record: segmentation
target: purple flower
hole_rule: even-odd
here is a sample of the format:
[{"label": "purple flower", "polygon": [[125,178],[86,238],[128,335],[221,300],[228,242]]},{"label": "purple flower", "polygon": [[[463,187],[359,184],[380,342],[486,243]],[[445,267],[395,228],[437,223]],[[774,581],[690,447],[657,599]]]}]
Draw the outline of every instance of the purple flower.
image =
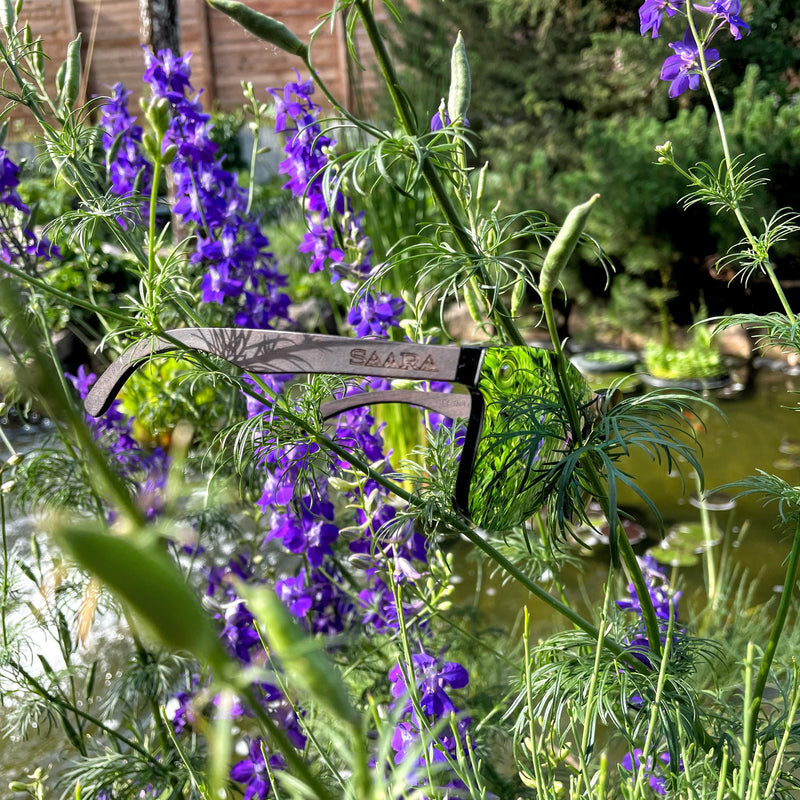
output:
[{"label": "purple flower", "polygon": [[439,131],[450,125],[451,121],[447,111],[444,107],[441,107],[431,119],[430,126],[431,132]]},{"label": "purple flower", "polygon": [[297,576],[283,579],[276,582],[275,589],[278,596],[291,613],[307,624],[312,633],[329,636],[343,632],[345,620],[352,616],[353,606],[348,594],[341,589],[341,576],[332,565],[328,564],[324,571],[301,569]]},{"label": "purple flower", "polygon": [[[450,126],[452,122],[446,109],[444,106],[444,102],[443,102],[436,114],[431,118],[430,127],[430,132],[436,132],[442,130],[446,127]],[[468,119],[464,118],[463,123],[466,127],[470,126]]]},{"label": "purple flower", "polygon": [[738,15],[741,9],[741,5],[740,0],[713,0],[712,5],[704,6],[695,4],[694,8],[701,12],[720,17],[729,25],[731,33],[734,39],[739,40],[742,38],[742,29],[750,31],[749,27]]},{"label": "purple flower", "polygon": [[0,204],[10,206],[24,213],[29,213],[29,208],[22,200],[17,191],[20,181],[19,176],[20,167],[12,161],[8,154],[7,150],[0,148]]},{"label": "purple flower", "polygon": [[[682,593],[672,591],[664,571],[652,556],[647,555],[639,559],[657,619],[668,622],[670,617],[670,606],[672,606],[674,619],[678,619],[678,601]],[[628,586],[630,599],[617,601],[618,607],[624,610],[641,614],[641,604],[633,583]]]},{"label": "purple flower", "polygon": [[352,308],[348,315],[347,321],[355,329],[356,335],[360,338],[371,335],[385,337],[388,333],[389,328],[399,326],[398,319],[404,309],[404,300],[385,293],[381,293],[377,295],[363,294],[356,306]]},{"label": "purple flower", "polygon": [[[671,613],[676,622],[678,618],[678,601],[682,592],[673,592],[661,567],[650,555],[638,559],[641,567],[661,633],[661,643],[665,643]],[[649,643],[643,619],[641,602],[633,583],[628,586],[629,598],[617,601],[617,605],[620,609],[637,614],[640,618],[638,628],[627,640],[628,645],[639,659],[649,665],[647,654],[649,650]],[[632,698],[632,702],[641,702],[641,698]]]},{"label": "purple flower", "polygon": [[[127,478],[136,478],[138,483],[137,501],[149,519],[153,519],[161,511],[170,457],[161,447],[148,451],[141,446],[133,434],[133,420],[121,411],[121,402],[118,397],[103,416],[96,418],[85,415],[85,419],[98,443],[111,457],[121,475]],[[81,364],[76,375],[65,373],[83,400],[97,378]]]},{"label": "purple flower", "polygon": [[646,0],[639,9],[640,23],[640,32],[643,37],[648,31],[652,30],[652,38],[657,38],[659,35],[659,29],[664,17],[664,13],[670,17],[674,16],[677,12],[683,6],[684,0]]},{"label": "purple flower", "polygon": [[260,738],[251,740],[248,757],[234,764],[229,773],[232,780],[246,786],[243,800],[250,800],[254,798],[265,800],[271,790],[270,769],[281,768],[285,765],[280,755],[269,755],[266,746]]},{"label": "purple flower", "polygon": [[10,159],[7,150],[0,147],[0,262],[11,265],[18,261],[29,262],[28,256],[38,259],[48,260],[61,257],[61,252],[44,237],[40,240],[24,223],[20,216],[30,214],[30,209],[22,200],[17,190],[20,183],[19,175],[20,167]]},{"label": "purple flower", "polygon": [[333,555],[331,545],[338,538],[339,530],[333,523],[333,507],[331,503],[321,501],[308,495],[302,498],[295,504],[300,506],[299,514],[294,508],[284,513],[273,513],[271,530],[266,539],[279,538],[289,552],[305,555],[311,567],[319,567],[326,555]]},{"label": "purple flower", "polygon": [[[682,42],[673,42],[668,45],[675,51],[675,55],[669,56],[664,63],[660,78],[666,81],[671,81],[669,96],[675,98],[688,89],[696,90],[699,85],[701,67],[699,47],[690,29],[687,29]],[[709,70],[719,65],[719,54],[717,50],[708,47],[704,52],[706,65]]]},{"label": "purple flower", "polygon": [[194,714],[192,706],[193,696],[185,692],[181,691],[174,695],[167,705],[165,711],[173,727],[175,734],[179,735],[191,727],[194,721]]},{"label": "purple flower", "polygon": [[[422,710],[433,722],[458,711],[445,690],[449,688],[456,689],[463,688],[469,681],[468,673],[464,667],[456,662],[443,662],[424,653],[419,653],[412,656],[414,679]],[[398,663],[389,673],[392,696],[398,699],[401,715],[413,710],[404,671]]]},{"label": "purple flower", "polygon": [[642,763],[642,752],[641,748],[635,748],[632,753],[626,753],[621,762],[621,768],[636,775],[641,769],[651,789],[660,796],[666,795],[666,773],[665,769],[670,763],[670,757],[668,752],[661,753],[655,763],[652,755],[647,758],[646,762]]}]

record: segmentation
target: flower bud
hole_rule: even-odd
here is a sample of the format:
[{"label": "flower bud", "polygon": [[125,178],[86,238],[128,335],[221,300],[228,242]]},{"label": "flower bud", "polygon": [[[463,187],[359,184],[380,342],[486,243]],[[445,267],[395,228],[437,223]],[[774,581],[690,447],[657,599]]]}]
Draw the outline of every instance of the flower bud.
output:
[{"label": "flower bud", "polygon": [[161,97],[152,100],[146,107],[145,112],[148,120],[154,132],[157,139],[162,139],[168,130],[171,116],[170,111],[170,104],[166,97]]},{"label": "flower bud", "polygon": [[674,163],[673,149],[671,141],[667,140],[663,145],[656,146],[655,149],[659,156],[657,163],[662,164],[670,164]]},{"label": "flower bud", "polygon": [[163,164],[167,165],[171,164],[174,160],[178,152],[178,148],[175,144],[171,144],[165,148],[162,154],[161,159]]},{"label": "flower bud", "polygon": [[332,476],[328,478],[328,483],[336,492],[347,492],[352,491],[358,487],[359,483],[356,481],[350,481],[337,476]]}]

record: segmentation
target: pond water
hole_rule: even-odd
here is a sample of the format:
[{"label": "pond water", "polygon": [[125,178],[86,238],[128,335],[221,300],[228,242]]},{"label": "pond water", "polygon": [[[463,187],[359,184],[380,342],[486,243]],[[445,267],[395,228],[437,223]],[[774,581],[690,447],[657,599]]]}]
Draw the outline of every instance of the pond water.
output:
[{"label": "pond water", "polygon": [[[777,370],[759,369],[746,389],[722,400],[712,393],[707,397],[719,406],[720,413],[701,410],[702,421],[695,420],[707,492],[764,470],[794,485],[800,483],[800,406],[800,377]],[[790,551],[790,531],[776,526],[778,518],[776,505],[764,506],[761,496],[739,497],[733,509],[710,512],[713,524],[727,537],[737,563],[743,566],[750,577],[758,577],[757,603],[767,601],[783,583],[782,563]],[[637,479],[638,484],[654,502],[662,514],[664,534],[678,527],[700,523],[700,512],[695,503],[695,485],[689,465],[683,465],[683,484],[679,472],[668,474],[665,466],[655,463],[641,453],[634,453],[619,466]],[[541,635],[563,627],[563,621],[513,581],[504,582],[500,576],[481,575],[479,605],[488,619],[513,619],[527,603]],[[588,552],[575,549],[581,556],[579,569],[567,570],[567,595],[580,605],[585,598],[592,602],[601,599],[608,566],[608,548],[601,545]],[[648,539],[634,548],[641,554],[659,546],[661,535],[653,515],[630,489],[620,491],[620,505],[645,527]],[[457,599],[472,599],[478,570],[469,545],[463,543],[457,548],[456,571],[460,575]],[[702,585],[702,565],[699,558],[695,566],[666,568],[672,579],[683,583],[685,602],[700,602],[695,590]]]}]

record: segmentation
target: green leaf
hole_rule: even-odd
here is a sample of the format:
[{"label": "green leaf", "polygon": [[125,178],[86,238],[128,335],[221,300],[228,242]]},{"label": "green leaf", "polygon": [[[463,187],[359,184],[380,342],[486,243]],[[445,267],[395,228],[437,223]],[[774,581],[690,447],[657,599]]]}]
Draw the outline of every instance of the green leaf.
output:
[{"label": "green leaf", "polygon": [[272,589],[265,587],[252,588],[238,582],[236,591],[243,597],[266,637],[267,643],[293,680],[316,701],[325,706],[329,711],[352,727],[358,727],[361,718],[352,703],[345,685],[337,671],[324,654],[319,643],[301,630]]},{"label": "green leaf", "polygon": [[57,538],[79,564],[96,576],[138,616],[168,648],[190,652],[203,663],[220,670],[227,664],[227,658],[212,620],[203,608],[199,598],[164,551],[153,545],[142,546],[133,542],[130,538],[111,535],[105,528],[87,522],[80,524],[63,526],[57,534]]}]

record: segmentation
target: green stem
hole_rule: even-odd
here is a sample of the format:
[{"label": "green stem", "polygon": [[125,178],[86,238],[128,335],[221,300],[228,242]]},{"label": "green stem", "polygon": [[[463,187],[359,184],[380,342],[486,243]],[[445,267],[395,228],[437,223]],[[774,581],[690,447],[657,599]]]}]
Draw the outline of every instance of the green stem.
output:
[{"label": "green stem", "polygon": [[700,512],[704,541],[704,561],[707,575],[708,589],[708,595],[711,602],[712,612],[718,607],[719,601],[717,589],[716,568],[712,548],[713,541],[711,520],[708,507],[706,503],[706,496],[701,484],[700,477],[695,471],[695,482]]},{"label": "green stem", "polygon": [[162,162],[161,157],[154,159],[153,167],[152,186],[149,207],[147,265],[147,284],[145,288],[145,297],[150,323],[157,321],[155,279],[157,263],[156,252],[156,218],[158,190],[162,168]]},{"label": "green stem", "polygon": [[107,734],[113,739],[126,746],[143,756],[147,762],[160,771],[164,766],[161,762],[152,757],[150,753],[135,741],[128,738],[96,717],[76,707],[65,706],[62,700],[48,691],[44,686],[31,675],[18,663],[10,664],[24,679],[28,685],[34,689],[37,694],[50,703],[63,711],[68,710],[78,717],[82,718]]},{"label": "green stem", "polygon": [[[403,128],[408,135],[414,135],[416,131],[414,115],[400,86],[397,75],[377,25],[368,0],[354,0],[377,60],[382,75]],[[421,165],[422,173],[433,196],[462,251],[476,258],[476,272],[481,282],[488,285],[490,281],[480,261],[481,254],[434,165],[426,158]],[[526,342],[517,328],[509,311],[498,297],[491,305],[490,315],[493,322],[512,344],[524,346]]]},{"label": "green stem", "polygon": [[784,583],[777,612],[769,639],[762,658],[757,679],[750,702],[749,715],[747,720],[748,728],[746,739],[749,745],[747,755],[748,762],[752,758],[758,716],[774,656],[792,603],[792,597],[800,561],[800,525],[797,525],[787,565]]},{"label": "green stem", "polygon": [[[661,640],[659,627],[649,590],[635,554],[622,525],[618,521],[610,535],[615,535],[619,552],[626,566],[640,602],[641,611],[646,631],[650,650],[657,655],[661,653]],[[571,427],[575,437],[580,437],[582,428],[578,415],[578,411],[570,390],[567,372],[567,360],[556,329],[551,290],[540,293],[547,325],[556,356],[555,363],[555,376],[561,399],[569,414]],[[590,492],[598,500],[609,523],[616,514],[611,514],[607,491],[603,487],[603,478],[596,465],[588,459],[584,459],[582,463],[588,474]]]},{"label": "green stem", "polygon": [[126,315],[108,308],[98,306],[79,297],[59,290],[47,283],[43,280],[13,266],[3,263],[2,270],[47,294],[58,299],[71,306],[77,306],[95,313],[99,316],[105,316],[130,326],[131,319],[130,315]]},{"label": "green stem", "polygon": [[[703,47],[703,41],[698,32],[691,11],[691,3],[686,3],[686,13],[691,31],[697,45],[702,75],[711,101],[718,128],[727,171],[729,178],[733,178],[734,167],[721,110],[710,76],[710,72]],[[790,322],[794,323],[795,319],[794,314],[771,264],[767,258],[760,258],[760,265],[768,277]],[[734,199],[731,204],[731,208],[753,252],[758,253],[758,242],[751,231],[738,200]]]},{"label": "green stem", "polygon": [[3,566],[2,585],[1,589],[2,593],[0,597],[0,622],[2,625],[2,634],[3,650],[8,651],[7,618],[6,620],[9,589],[8,554],[8,547],[6,525],[5,496],[0,488],[0,532],[2,536]]},{"label": "green stem", "polygon": [[599,673],[601,666],[601,656],[605,631],[608,622],[614,576],[614,566],[613,561],[610,565],[601,618],[601,625],[590,684],[588,688],[579,756],[581,763],[581,773],[586,787],[587,797],[591,796],[591,784],[586,767],[585,760],[589,752],[590,742],[590,731],[594,730],[594,726],[591,724],[592,716],[596,714],[597,701],[596,694]]}]

